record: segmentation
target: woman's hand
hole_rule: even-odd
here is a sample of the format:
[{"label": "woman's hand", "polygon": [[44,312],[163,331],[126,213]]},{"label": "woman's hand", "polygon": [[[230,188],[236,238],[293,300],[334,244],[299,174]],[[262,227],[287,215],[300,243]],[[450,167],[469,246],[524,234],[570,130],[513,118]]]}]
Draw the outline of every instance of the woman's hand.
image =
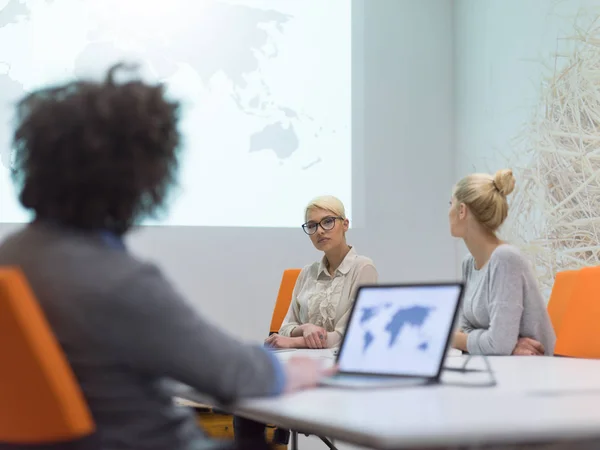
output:
[{"label": "woman's hand", "polygon": [[523,338],[519,338],[517,344],[513,350],[512,355],[525,356],[544,356],[545,352],[544,346],[539,342],[533,339],[525,337],[521,337]]},{"label": "woman's hand", "polygon": [[453,335],[451,343],[451,346],[456,349],[460,350],[464,352],[467,352],[467,334],[461,331],[456,331]]},{"label": "woman's hand", "polygon": [[327,348],[327,332],[324,328],[311,324],[303,324],[302,327],[302,335],[305,341],[308,348],[313,349],[318,349]]},{"label": "woman's hand", "polygon": [[293,338],[288,337],[277,334],[273,334],[265,340],[265,345],[272,348],[294,348],[293,342]]}]

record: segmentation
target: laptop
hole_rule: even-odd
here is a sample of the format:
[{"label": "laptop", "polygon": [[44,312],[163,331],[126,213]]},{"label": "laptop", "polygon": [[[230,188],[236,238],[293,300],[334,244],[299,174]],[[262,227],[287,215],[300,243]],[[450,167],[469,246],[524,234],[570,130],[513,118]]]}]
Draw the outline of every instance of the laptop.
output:
[{"label": "laptop", "polygon": [[464,286],[462,282],[446,283],[398,284],[367,285],[359,287],[344,336],[336,360],[339,369],[338,373],[321,381],[321,385],[328,386],[359,388],[410,386],[437,383],[440,378],[463,294]]}]

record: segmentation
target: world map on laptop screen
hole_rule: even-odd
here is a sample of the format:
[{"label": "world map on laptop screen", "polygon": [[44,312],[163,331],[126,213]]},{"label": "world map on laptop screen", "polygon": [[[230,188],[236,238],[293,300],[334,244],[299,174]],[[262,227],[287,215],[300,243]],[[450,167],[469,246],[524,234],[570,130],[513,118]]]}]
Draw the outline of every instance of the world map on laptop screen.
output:
[{"label": "world map on laptop screen", "polygon": [[375,286],[361,289],[351,318],[346,331],[346,335],[338,362],[341,371],[346,372],[433,377],[437,374],[443,357],[459,300],[461,288],[459,284],[445,285],[403,286]]}]

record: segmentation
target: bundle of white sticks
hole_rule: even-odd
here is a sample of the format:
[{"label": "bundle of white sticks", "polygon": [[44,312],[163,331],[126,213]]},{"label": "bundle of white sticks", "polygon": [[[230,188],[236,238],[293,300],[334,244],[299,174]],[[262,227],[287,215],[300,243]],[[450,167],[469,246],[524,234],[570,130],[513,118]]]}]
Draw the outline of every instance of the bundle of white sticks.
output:
[{"label": "bundle of white sticks", "polygon": [[502,231],[504,237],[522,248],[532,259],[543,291],[548,297],[556,272],[600,264],[600,16],[584,29],[576,27],[576,35],[566,38],[572,44],[572,50],[565,54],[556,54],[554,74],[543,84],[540,107],[520,139],[520,150],[529,152],[528,162],[524,167],[515,169],[519,186],[511,203],[509,217]]}]

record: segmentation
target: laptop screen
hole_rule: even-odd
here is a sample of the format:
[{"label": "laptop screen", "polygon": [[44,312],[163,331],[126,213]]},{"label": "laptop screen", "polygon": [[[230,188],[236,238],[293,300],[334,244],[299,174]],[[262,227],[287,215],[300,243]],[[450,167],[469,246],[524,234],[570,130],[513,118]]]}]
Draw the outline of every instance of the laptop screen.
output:
[{"label": "laptop screen", "polygon": [[451,284],[362,286],[358,292],[338,357],[339,372],[369,374],[435,377],[440,373],[462,293],[462,283]]}]

